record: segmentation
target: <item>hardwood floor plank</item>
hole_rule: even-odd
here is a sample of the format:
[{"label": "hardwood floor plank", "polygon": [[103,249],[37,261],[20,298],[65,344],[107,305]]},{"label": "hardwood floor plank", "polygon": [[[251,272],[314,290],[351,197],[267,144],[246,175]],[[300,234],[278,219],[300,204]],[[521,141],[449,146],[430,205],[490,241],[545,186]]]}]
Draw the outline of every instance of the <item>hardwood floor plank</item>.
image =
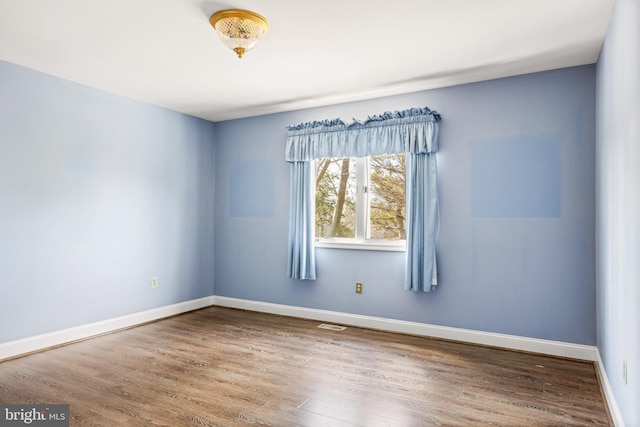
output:
[{"label": "hardwood floor plank", "polygon": [[0,403],[69,403],[72,426],[345,426],[465,426],[469,425],[538,426],[612,426],[593,364],[452,342],[350,327],[341,332],[317,328],[319,322],[218,307],[211,307],[150,324],[0,363]]}]

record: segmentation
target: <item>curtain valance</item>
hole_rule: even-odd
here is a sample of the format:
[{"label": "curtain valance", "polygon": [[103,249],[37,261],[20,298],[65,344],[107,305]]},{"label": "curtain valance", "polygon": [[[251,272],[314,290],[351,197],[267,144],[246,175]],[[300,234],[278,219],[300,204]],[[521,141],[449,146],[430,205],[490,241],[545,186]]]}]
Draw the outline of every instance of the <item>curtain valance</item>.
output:
[{"label": "curtain valance", "polygon": [[437,123],[440,119],[440,114],[426,107],[396,111],[368,117],[364,122],[357,121],[347,124],[340,119],[317,121],[288,126],[288,136],[286,146],[286,162],[306,161],[319,158],[362,157],[374,155],[404,153],[425,154],[438,152],[438,128]]}]

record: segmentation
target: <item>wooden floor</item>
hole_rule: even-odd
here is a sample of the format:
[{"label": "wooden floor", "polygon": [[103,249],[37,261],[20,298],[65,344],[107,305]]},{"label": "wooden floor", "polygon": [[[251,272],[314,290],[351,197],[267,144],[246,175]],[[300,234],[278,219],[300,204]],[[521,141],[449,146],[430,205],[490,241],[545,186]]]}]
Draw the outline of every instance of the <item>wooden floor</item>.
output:
[{"label": "wooden floor", "polygon": [[9,361],[0,364],[0,403],[70,403],[71,425],[132,426],[381,426],[465,426],[488,425],[531,426],[568,426],[611,425],[593,364],[350,327],[343,331],[319,329],[317,322],[216,307],[212,307],[154,323]]}]

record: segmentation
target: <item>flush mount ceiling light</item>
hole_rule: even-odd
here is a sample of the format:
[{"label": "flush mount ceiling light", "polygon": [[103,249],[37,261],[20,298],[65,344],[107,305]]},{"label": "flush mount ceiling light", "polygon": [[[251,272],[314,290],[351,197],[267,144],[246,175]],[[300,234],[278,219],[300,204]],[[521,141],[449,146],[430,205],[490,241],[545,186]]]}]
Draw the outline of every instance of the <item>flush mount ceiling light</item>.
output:
[{"label": "flush mount ceiling light", "polygon": [[257,43],[261,36],[265,34],[269,29],[269,25],[266,19],[260,15],[252,11],[236,9],[229,9],[216,12],[210,17],[210,22],[217,32],[223,44],[232,50],[237,54],[238,58],[242,58],[243,54],[252,49]]}]

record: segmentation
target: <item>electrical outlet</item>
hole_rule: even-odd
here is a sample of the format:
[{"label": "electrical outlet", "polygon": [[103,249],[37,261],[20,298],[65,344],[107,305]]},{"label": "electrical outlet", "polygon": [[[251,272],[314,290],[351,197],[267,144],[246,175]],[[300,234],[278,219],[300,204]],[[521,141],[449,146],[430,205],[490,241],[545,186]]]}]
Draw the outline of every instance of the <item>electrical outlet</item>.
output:
[{"label": "electrical outlet", "polygon": [[628,372],[627,361],[626,359],[623,359],[623,379],[625,386],[627,383],[627,376]]},{"label": "electrical outlet", "polygon": [[363,284],[360,282],[356,282],[356,293],[358,294],[362,294],[363,292]]},{"label": "electrical outlet", "polygon": [[151,288],[157,288],[158,286],[158,277],[152,277],[151,280]]}]

